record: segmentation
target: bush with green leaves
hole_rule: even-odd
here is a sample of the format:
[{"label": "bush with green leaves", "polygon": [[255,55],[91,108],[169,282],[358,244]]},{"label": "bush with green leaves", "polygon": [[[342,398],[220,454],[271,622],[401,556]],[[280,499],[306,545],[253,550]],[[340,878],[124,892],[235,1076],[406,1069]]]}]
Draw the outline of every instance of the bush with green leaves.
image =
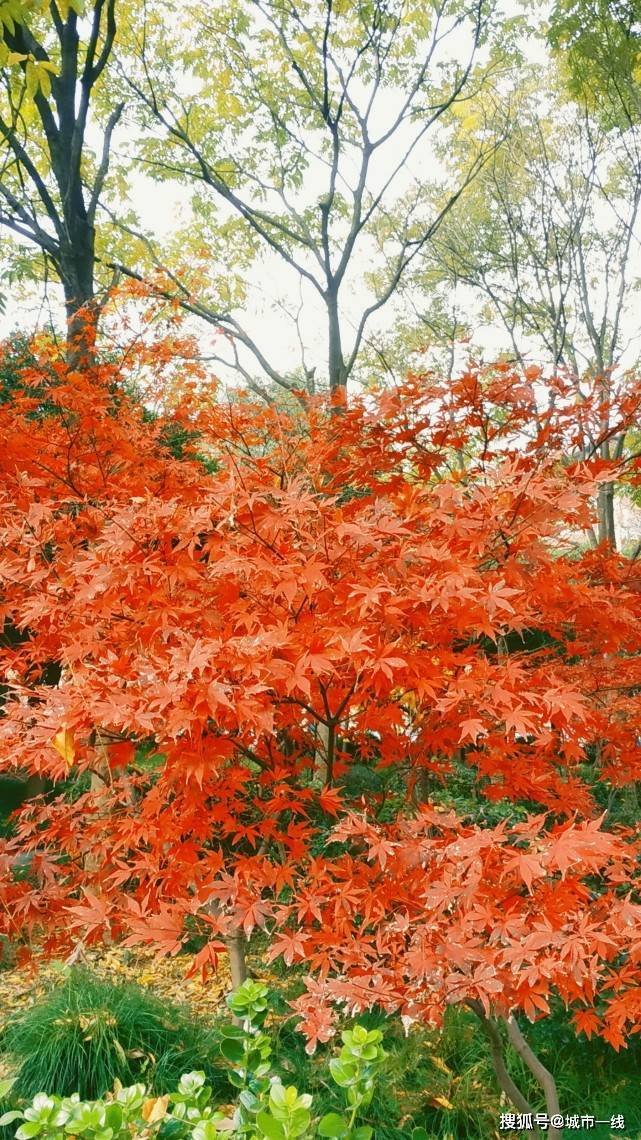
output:
[{"label": "bush with green leaves", "polygon": [[[357,1025],[343,1032],[341,1052],[328,1063],[331,1076],[344,1095],[346,1111],[327,1113],[319,1119],[314,1117],[312,1097],[293,1086],[285,1086],[279,1077],[271,1073],[271,1041],[264,1028],[268,1010],[268,990],[263,984],[249,979],[227,1001],[235,1022],[222,1027],[219,1052],[229,1065],[229,1082],[238,1090],[235,1108],[212,1107],[212,1092],[202,1071],[183,1074],[176,1090],[161,1096],[150,1096],[141,1082],[126,1088],[116,1079],[113,1091],[99,1100],[83,1100],[77,1092],[69,1096],[58,1096],[39,1091],[27,1108],[14,1108],[0,1117],[0,1127],[20,1123],[15,1133],[16,1140],[67,1140],[71,1137],[81,1137],[85,1140],[130,1140],[138,1135],[160,1140],[212,1140],[223,1135],[255,1140],[308,1140],[313,1137],[341,1140],[372,1140],[373,1127],[356,1122],[359,1114],[371,1103],[377,1075],[387,1056],[381,1044],[382,1032]],[[0,1082],[0,1100],[10,1092],[13,1081]],[[415,1131],[414,1140],[425,1140],[421,1129]]]},{"label": "bush with green leaves", "polygon": [[216,1035],[210,1027],[195,1018],[188,1009],[170,1004],[135,983],[114,984],[78,967],[74,967],[39,1002],[7,1022],[0,1043],[2,1051],[10,1055],[16,1076],[15,1095],[31,1097],[45,1089],[49,1095],[65,1097],[77,1092],[82,1099],[99,1096],[111,1088],[116,1080],[125,1085],[143,1079],[152,1090],[171,1088],[188,1068],[202,1070],[218,1092],[227,1087],[218,1055]]}]

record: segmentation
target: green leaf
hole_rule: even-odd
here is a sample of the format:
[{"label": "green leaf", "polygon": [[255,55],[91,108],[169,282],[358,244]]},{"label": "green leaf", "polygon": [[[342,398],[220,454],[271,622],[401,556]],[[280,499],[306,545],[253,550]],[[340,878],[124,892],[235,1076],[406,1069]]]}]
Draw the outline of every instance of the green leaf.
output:
[{"label": "green leaf", "polygon": [[411,1140],[429,1140],[428,1134],[425,1129],[421,1127],[413,1128]]},{"label": "green leaf", "polygon": [[370,1140],[373,1136],[373,1130],[371,1126],[367,1125],[362,1125],[353,1130],[351,1136],[351,1140]]},{"label": "green leaf", "polygon": [[23,1112],[16,1110],[12,1110],[0,1116],[0,1126],[5,1126],[11,1123],[17,1119],[23,1119]]},{"label": "green leaf", "polygon": [[244,1039],[246,1035],[245,1031],[239,1026],[232,1024],[224,1024],[219,1027],[219,1032],[222,1038]]},{"label": "green leaf", "polygon": [[245,1056],[245,1049],[242,1042],[233,1038],[224,1038],[219,1047],[222,1055],[227,1061],[235,1064],[244,1060]]},{"label": "green leaf", "polygon": [[329,1063],[330,1072],[335,1082],[341,1087],[347,1087],[353,1084],[357,1081],[358,1077],[356,1066],[352,1063],[346,1063],[337,1058],[332,1058]]},{"label": "green leaf", "polygon": [[238,1099],[240,1104],[248,1113],[255,1113],[259,1105],[258,1099],[253,1091],[249,1089],[244,1089],[240,1094]]},{"label": "green leaf", "polygon": [[43,1092],[39,1092],[33,1097],[32,1104],[25,1114],[28,1119],[34,1119],[34,1114],[48,1113],[54,1109],[56,1103],[54,1099]]},{"label": "green leaf", "polygon": [[165,1118],[161,1124],[160,1135],[163,1140],[171,1140],[176,1137],[184,1135],[185,1129],[185,1125],[184,1121],[179,1119]]},{"label": "green leaf", "polygon": [[300,1137],[307,1133],[311,1120],[311,1115],[308,1109],[303,1106],[297,1106],[291,1113],[288,1124],[289,1137]]},{"label": "green leaf", "polygon": [[123,1120],[123,1114],[121,1106],[115,1102],[107,1105],[105,1109],[105,1120],[107,1127],[112,1129],[116,1132],[118,1132],[122,1126]]},{"label": "green leaf", "polygon": [[285,1140],[285,1132],[282,1125],[277,1121],[265,1110],[261,1110],[258,1114],[256,1119],[256,1123],[262,1134],[270,1140]]},{"label": "green leaf", "polygon": [[335,1112],[331,1112],[322,1117],[318,1126],[318,1135],[324,1137],[342,1137],[347,1133],[348,1125],[346,1119]]},{"label": "green leaf", "polygon": [[13,1086],[17,1078],[10,1078],[6,1079],[0,1080],[0,1100],[3,1100],[7,1095]]},{"label": "green leaf", "polygon": [[192,1132],[192,1140],[214,1140],[219,1134],[215,1124],[213,1120],[209,1119],[207,1120],[201,1120],[194,1128]]},{"label": "green leaf", "polygon": [[38,1121],[26,1121],[15,1133],[16,1140],[32,1140],[32,1138],[38,1136],[43,1128],[43,1124]]}]

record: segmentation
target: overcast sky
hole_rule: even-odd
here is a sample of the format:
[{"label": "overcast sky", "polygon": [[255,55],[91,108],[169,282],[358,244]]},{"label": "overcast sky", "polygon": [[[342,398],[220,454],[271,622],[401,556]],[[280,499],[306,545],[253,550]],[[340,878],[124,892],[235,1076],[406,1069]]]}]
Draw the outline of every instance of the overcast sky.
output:
[{"label": "overcast sky", "polygon": [[[316,364],[321,374],[324,370],[324,331],[325,314],[312,288],[304,282],[301,287],[297,278],[276,254],[264,254],[258,260],[249,276],[248,295],[242,316],[243,322],[274,365],[285,374],[300,364],[300,349],[296,327],[285,312],[296,313],[302,301],[300,328],[308,355],[308,364]],[[132,178],[131,199],[143,226],[152,231],[160,243],[174,232],[178,220],[188,221],[189,215],[189,187],[173,185],[161,185],[140,175]],[[30,328],[36,321],[41,324],[48,320],[49,310],[40,292],[35,289],[30,298],[10,298],[0,322],[0,333],[7,334],[16,326]],[[428,142],[416,150],[397,184],[400,191],[414,179],[433,178],[440,173],[439,164]],[[482,347],[487,358],[507,346],[505,334],[497,323],[476,327],[474,340]],[[355,276],[351,285],[352,295],[345,297],[348,327],[350,312],[354,321],[366,302],[366,295]],[[198,322],[193,324],[205,354],[219,349],[221,342],[212,328]],[[392,326],[398,312],[398,304],[390,304],[372,324],[371,331]],[[638,351],[636,331],[639,322],[629,319],[629,334],[634,338],[624,363],[631,363]],[[545,66],[545,50],[541,44],[531,43],[530,58]],[[641,276],[641,261],[637,240],[631,276]],[[368,251],[365,245],[356,271],[363,273],[370,267]],[[463,40],[452,43],[451,50],[462,57],[468,45]],[[311,202],[318,193],[311,179],[307,185]],[[128,141],[120,133],[114,140],[116,150]],[[509,15],[522,10],[518,5],[510,2],[506,5]],[[385,161],[394,162],[395,153],[390,147]],[[390,114],[393,110],[394,97],[389,92]],[[462,346],[460,356],[462,362],[468,350]],[[56,291],[50,287],[50,300],[54,300]]]}]

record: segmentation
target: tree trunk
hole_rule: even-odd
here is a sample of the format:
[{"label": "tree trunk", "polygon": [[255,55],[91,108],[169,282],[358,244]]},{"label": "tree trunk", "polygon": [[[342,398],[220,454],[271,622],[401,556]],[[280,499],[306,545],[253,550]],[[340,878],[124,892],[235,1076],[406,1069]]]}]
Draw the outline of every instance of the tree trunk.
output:
[{"label": "tree trunk", "polygon": [[328,366],[330,394],[333,406],[339,406],[345,403],[345,392],[347,379],[345,362],[343,357],[338,303],[338,294],[335,288],[327,292],[328,328]]},{"label": "tree trunk", "polygon": [[91,275],[74,272],[64,284],[67,333],[67,346],[66,355],[69,366],[75,370],[91,366],[95,361],[95,348],[98,311],[93,291]]},{"label": "tree trunk", "polygon": [[[505,1062],[503,1041],[497,1020],[487,1016],[480,1002],[475,999],[469,999],[467,1004],[479,1017],[483,1030],[490,1044],[493,1066],[500,1087],[518,1111],[525,1114],[531,1114],[536,1119],[532,1108],[526,1098],[508,1073]],[[506,1027],[509,1042],[525,1063],[537,1081],[544,1093],[548,1118],[561,1118],[558,1094],[554,1078],[541,1061],[525,1038],[514,1016],[500,1019]],[[550,1126],[544,1134],[550,1140],[561,1140],[563,1133],[562,1127]],[[533,1123],[533,1129],[526,1130],[529,1135],[540,1136],[540,1130]]]},{"label": "tree trunk", "polygon": [[[508,1037],[515,1050],[521,1057],[541,1087],[545,1096],[547,1114],[550,1118],[561,1116],[560,1111],[558,1093],[553,1075],[547,1069],[536,1055],[522,1033],[514,1016],[512,1015],[504,1021],[507,1025]],[[547,1133],[549,1140],[561,1140],[562,1134],[562,1128],[550,1127]]]},{"label": "tree trunk", "polygon": [[616,532],[614,514],[614,482],[600,485],[597,501],[598,529],[598,538],[600,543],[606,543],[611,549],[616,550]]},{"label": "tree trunk", "polygon": [[[246,957],[246,940],[242,929],[238,927],[225,936],[224,940],[227,948],[229,959],[232,987],[232,991],[236,990],[249,976]],[[220,905],[217,899],[213,898],[205,905],[205,910],[216,917],[220,914]]]},{"label": "tree trunk", "polygon": [[323,788],[328,782],[328,767],[327,760],[329,749],[329,730],[326,724],[319,722],[316,727],[317,744],[314,753],[314,761],[313,768],[314,782]]},{"label": "tree trunk", "polygon": [[226,937],[225,941],[228,949],[232,986],[232,990],[236,990],[249,977],[246,958],[245,941],[242,930],[239,928]]},{"label": "tree trunk", "polygon": [[[510,1076],[505,1061],[503,1040],[497,1022],[492,1018],[487,1016],[480,1002],[475,999],[470,999],[466,1004],[474,1011],[479,1018],[481,1026],[490,1046],[493,1067],[499,1086],[516,1109],[523,1114],[533,1115],[534,1111],[527,1099]],[[534,1127],[525,1131],[528,1136],[540,1137],[540,1130]]]}]

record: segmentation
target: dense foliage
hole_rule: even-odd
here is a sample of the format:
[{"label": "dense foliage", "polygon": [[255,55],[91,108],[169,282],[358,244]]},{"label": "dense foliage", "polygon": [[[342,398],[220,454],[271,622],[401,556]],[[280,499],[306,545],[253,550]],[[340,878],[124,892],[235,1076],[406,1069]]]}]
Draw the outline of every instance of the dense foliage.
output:
[{"label": "dense foliage", "polygon": [[[158,444],[167,423],[150,419],[128,398],[113,363],[78,374],[52,354],[24,378],[24,390],[3,408],[3,614],[25,637],[2,652],[8,691],[0,729],[3,768],[18,764],[58,781],[91,770],[92,789],[32,804],[3,848],[2,929],[13,938],[43,931],[48,951],[105,935],[177,953],[195,926],[211,934],[194,964],[206,970],[238,934],[262,927],[271,934],[270,955],[308,964],[308,992],[296,1003],[311,1045],[333,1034],[333,1001],[358,1011],[373,1004],[433,1023],[450,1002],[466,1002],[485,1019],[545,1013],[552,994],[574,1007],[577,1027],[620,1046],[639,1024],[637,841],[631,830],[610,829],[595,800],[594,784],[622,785],[638,776],[639,580],[635,565],[606,548],[583,552],[576,544],[600,481],[638,475],[597,458],[602,408],[587,401],[577,410],[571,385],[556,381],[556,405],[536,408],[536,376],[476,371],[447,386],[428,374],[337,414],[318,405],[292,415],[247,403],[214,404],[188,389],[173,414],[216,461],[215,470]],[[473,774],[479,797],[504,808],[500,821],[464,820],[431,799],[460,762]],[[632,386],[609,416],[618,431],[638,411],[638,391]],[[44,373],[55,378],[55,411],[32,419]],[[10,873],[17,852],[33,851],[27,875]],[[60,684],[46,684],[43,672],[52,659],[60,663]]]}]

